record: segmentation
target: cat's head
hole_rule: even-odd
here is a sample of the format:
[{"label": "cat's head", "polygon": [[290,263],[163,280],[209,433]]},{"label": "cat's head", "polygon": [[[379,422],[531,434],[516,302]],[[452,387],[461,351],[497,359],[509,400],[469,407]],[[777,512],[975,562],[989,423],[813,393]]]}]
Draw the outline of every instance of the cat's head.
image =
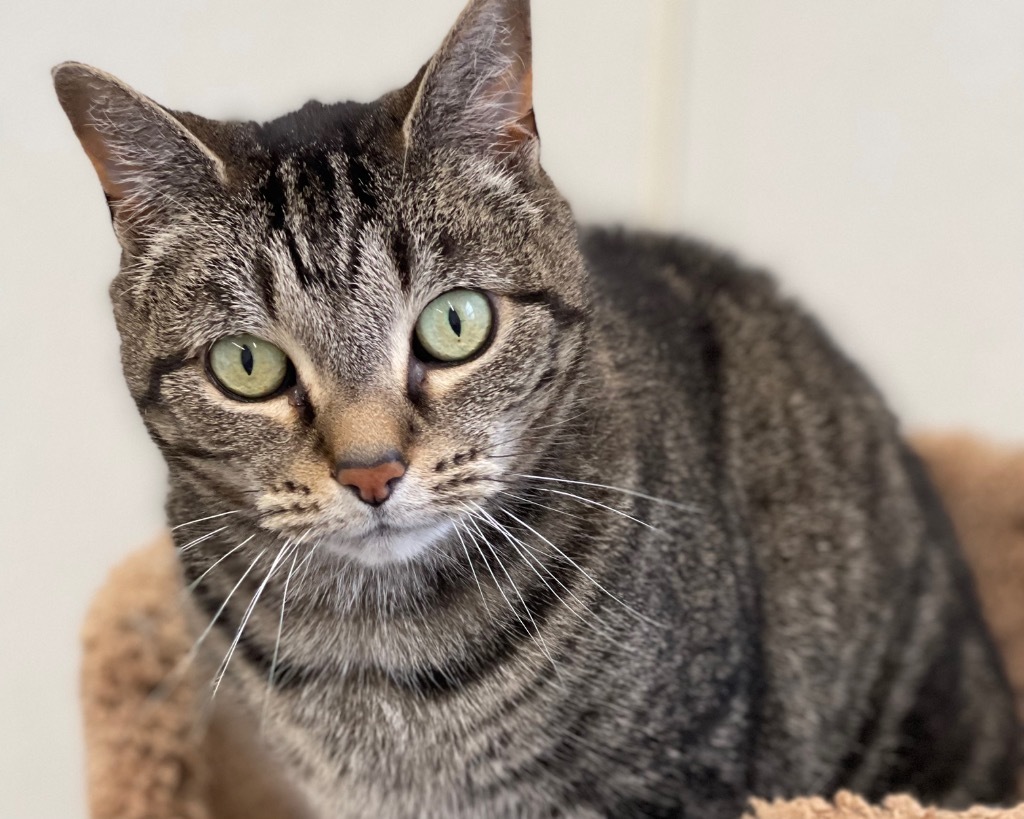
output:
[{"label": "cat's head", "polygon": [[323,540],[367,565],[411,558],[451,531],[451,522],[488,503],[541,457],[549,431],[570,414],[585,351],[587,286],[570,211],[539,166],[539,143],[533,114],[528,0],[472,0],[439,50],[408,86],[369,104],[310,105],[268,124],[213,121],[165,109],[100,70],[69,62],[54,69],[58,97],[100,178],[124,254],[112,292],[127,382],[151,434],[164,452],[179,505],[171,505],[172,522],[221,514],[234,530]]}]

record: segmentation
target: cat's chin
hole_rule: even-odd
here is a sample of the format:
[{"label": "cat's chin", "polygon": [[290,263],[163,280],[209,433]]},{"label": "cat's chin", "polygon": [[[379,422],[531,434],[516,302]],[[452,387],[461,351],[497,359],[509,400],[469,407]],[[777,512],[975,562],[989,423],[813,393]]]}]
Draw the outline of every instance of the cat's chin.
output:
[{"label": "cat's chin", "polygon": [[323,545],[332,552],[349,560],[368,567],[378,567],[409,562],[415,560],[425,554],[433,544],[441,540],[452,531],[452,523],[442,522],[429,526],[410,528],[400,528],[381,526],[364,536],[356,538],[335,537],[326,539]]}]

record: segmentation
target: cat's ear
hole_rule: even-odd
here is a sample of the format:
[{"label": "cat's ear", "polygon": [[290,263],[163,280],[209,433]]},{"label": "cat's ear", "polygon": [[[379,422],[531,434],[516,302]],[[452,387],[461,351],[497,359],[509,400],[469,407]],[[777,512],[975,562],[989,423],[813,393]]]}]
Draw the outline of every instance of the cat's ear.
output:
[{"label": "cat's ear", "polygon": [[426,66],[405,125],[406,147],[459,147],[488,154],[502,161],[525,159],[537,162],[539,141],[533,110],[532,85],[532,56],[529,0],[470,0],[439,50]]},{"label": "cat's ear", "polygon": [[52,73],[57,96],[98,176],[110,208],[115,230],[126,249],[158,222],[186,209],[188,196],[211,185],[220,185],[226,180],[225,163],[172,113],[105,72],[80,63],[66,62],[54,68]]}]

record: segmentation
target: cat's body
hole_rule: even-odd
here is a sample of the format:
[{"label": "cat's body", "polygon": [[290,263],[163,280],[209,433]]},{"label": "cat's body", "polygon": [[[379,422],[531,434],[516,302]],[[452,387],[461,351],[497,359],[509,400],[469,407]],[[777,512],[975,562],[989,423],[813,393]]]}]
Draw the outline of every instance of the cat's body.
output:
[{"label": "cat's body", "polygon": [[[953,805],[1006,798],[1015,773],[1009,701],[945,518],[882,402],[862,377],[768,280],[699,245],[652,237],[592,232],[582,241],[597,288],[592,377],[597,393],[585,391],[579,413],[545,473],[593,483],[615,474],[619,482],[680,506],[564,482],[518,487],[552,510],[506,507],[580,563],[589,578],[562,564],[543,580],[513,554],[502,561],[531,612],[543,642],[529,638],[499,593],[488,587],[490,608],[514,635],[489,634],[493,647],[467,635],[489,619],[475,584],[453,593],[437,578],[404,615],[377,622],[371,603],[350,622],[335,622],[336,611],[288,608],[295,646],[264,709],[280,587],[273,592],[239,673],[246,698],[282,723],[270,732],[328,816],[463,817],[498,816],[738,816],[746,796],[830,793],[843,786],[875,796],[909,789]],[[198,622],[207,623],[229,590],[222,582],[209,596]],[[353,643],[378,645],[372,657],[352,662]],[[598,584],[657,622],[646,622],[600,591]],[[520,526],[512,531],[539,551],[551,549]],[[618,511],[583,504],[561,493],[573,493]],[[223,639],[232,638],[238,623],[228,619]],[[623,345],[623,326],[641,338]],[[452,646],[434,645],[442,633]]]},{"label": "cat's body", "polygon": [[[202,647],[214,663],[231,656],[218,697],[238,698],[319,817],[738,816],[747,797],[857,790],[873,796],[904,789],[951,804],[1008,799],[1013,789],[1017,736],[1010,696],[947,522],[879,397],[822,333],[766,279],[701,246],[647,236],[577,232],[569,211],[536,163],[536,135],[529,103],[529,18],[521,0],[478,0],[469,6],[439,54],[410,86],[368,106],[310,107],[270,125],[220,124],[165,112],[94,70],[71,64],[57,71],[58,92],[104,183],[127,256],[113,290],[129,387],[171,468],[170,514],[200,628],[216,623]],[[486,294],[495,316],[486,341],[450,363],[426,355],[416,316],[437,296],[460,288]],[[245,401],[219,384],[210,344],[243,333],[271,340],[291,361],[277,391]],[[448,319],[460,339],[468,312]]]}]

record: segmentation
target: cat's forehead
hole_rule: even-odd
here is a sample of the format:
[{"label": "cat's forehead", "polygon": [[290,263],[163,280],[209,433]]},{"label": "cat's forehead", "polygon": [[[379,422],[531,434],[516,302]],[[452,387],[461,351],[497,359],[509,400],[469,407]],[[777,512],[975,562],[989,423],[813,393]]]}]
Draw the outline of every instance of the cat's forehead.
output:
[{"label": "cat's forehead", "polygon": [[[403,359],[417,315],[431,299],[454,287],[467,286],[493,291],[509,285],[519,265],[490,244],[471,205],[454,201],[458,189],[439,170],[403,189],[379,151],[371,156],[349,145],[292,138],[272,155],[265,155],[257,173],[251,175],[231,224],[197,224],[176,239],[181,254],[167,254],[164,272],[174,278],[172,296],[158,298],[164,323],[181,328],[180,346],[196,351],[223,335],[246,332],[270,339],[295,355],[304,355],[314,369],[329,377],[367,382],[390,376],[395,362]],[[503,232],[511,231],[511,221],[502,220]]]}]

